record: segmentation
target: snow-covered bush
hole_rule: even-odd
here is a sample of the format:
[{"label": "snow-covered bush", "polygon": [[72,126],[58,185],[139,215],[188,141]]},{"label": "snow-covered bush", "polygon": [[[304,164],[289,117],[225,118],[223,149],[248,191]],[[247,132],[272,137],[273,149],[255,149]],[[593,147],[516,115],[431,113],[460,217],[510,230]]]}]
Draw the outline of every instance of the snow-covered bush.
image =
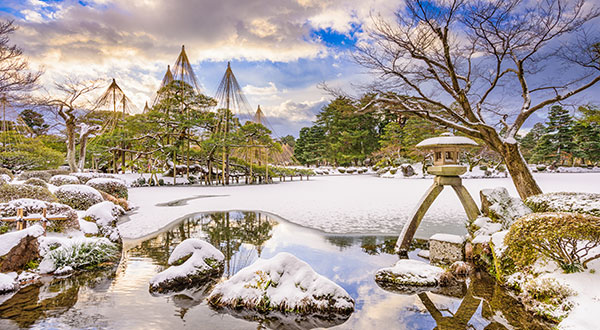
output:
[{"label": "snow-covered bush", "polygon": [[42,187],[47,189],[48,185],[44,180],[37,178],[30,178],[25,181],[24,184],[29,185]]},{"label": "snow-covered bush", "polygon": [[58,247],[45,253],[39,267],[40,272],[45,273],[51,273],[58,269],[65,267],[70,267],[74,269],[93,268],[103,263],[117,261],[119,251],[116,245],[105,238],[86,238],[79,240],[68,240]]},{"label": "snow-covered bush", "polygon": [[522,287],[522,292],[519,296],[525,304],[538,313],[545,316],[550,319],[558,321],[567,316],[572,307],[572,303],[567,299],[576,293],[568,287],[561,284],[553,278],[538,278],[528,279]]},{"label": "snow-covered bush", "polygon": [[170,291],[179,291],[188,288],[204,284],[212,278],[219,277],[222,273],[224,269],[224,255],[212,245],[205,241],[195,238],[189,238],[180,243],[173,251],[169,258],[168,262],[171,267],[155,275],[150,282],[150,291],[162,293]]},{"label": "snow-covered bush", "polygon": [[7,177],[11,180],[6,180],[8,181],[12,180],[14,177],[12,171],[6,168],[0,167],[0,176],[4,177],[4,175],[9,176]]},{"label": "snow-covered bush", "polygon": [[519,219],[512,225],[504,240],[508,248],[506,253],[516,264],[522,268],[532,265],[541,257],[549,258],[555,262],[566,272],[576,272],[588,267],[587,263],[595,259],[600,258],[600,254],[589,253],[595,248],[600,246],[600,217],[574,213],[554,212],[534,213]]},{"label": "snow-covered bush", "polygon": [[344,174],[342,173],[346,173],[346,168],[342,167],[338,167],[337,170],[338,172]]},{"label": "snow-covered bush", "polygon": [[46,209],[48,215],[57,216],[62,216],[67,218],[67,220],[51,221],[48,224],[48,231],[62,231],[65,229],[79,229],[77,213],[72,208],[67,205],[39,200],[25,198],[13,200],[5,203],[0,203],[0,216],[5,217],[17,216],[17,209],[22,208],[25,216],[37,214],[38,215],[42,214],[44,208]]},{"label": "snow-covered bush", "polygon": [[18,176],[18,180],[26,180],[30,178],[38,178],[48,182],[52,176],[51,172],[40,170],[38,171],[26,171],[22,173]]},{"label": "snow-covered bush", "polygon": [[574,212],[587,214],[596,216],[600,216],[600,194],[588,193],[562,192],[556,192],[537,195],[529,197],[525,202],[534,212]]},{"label": "snow-covered bush", "polygon": [[217,285],[212,292],[208,299],[209,303],[216,308],[237,308],[244,307],[250,310],[261,312],[277,311],[304,314],[320,313],[325,314],[351,314],[354,309],[354,301],[344,289],[328,279],[318,274],[305,262],[286,252],[282,252],[270,259],[260,259],[253,264],[241,270],[228,280]]},{"label": "snow-covered bush", "polygon": [[38,186],[17,184],[4,184],[0,186],[0,202],[6,202],[17,199],[24,198],[28,198],[46,201],[51,202],[56,202],[57,199],[47,188]]},{"label": "snow-covered bush", "polygon": [[104,173],[86,172],[79,172],[75,173],[72,173],[69,175],[77,177],[82,184],[84,184],[88,181],[95,178],[116,178],[113,175]]},{"label": "snow-covered bush", "polygon": [[357,169],[354,167],[350,167],[346,169],[346,173],[351,174],[355,173],[356,171],[357,173]]},{"label": "snow-covered bush", "polygon": [[116,242],[121,238],[117,226],[117,222],[120,216],[125,215],[125,210],[121,207],[109,201],[105,201],[94,205],[87,209],[83,216],[83,220],[95,222],[101,235],[110,239],[111,241]]},{"label": "snow-covered bush", "polygon": [[80,184],[80,182],[78,178],[74,176],[70,175],[54,175],[49,181],[49,183],[58,186],[60,186],[68,184]]},{"label": "snow-covered bush", "polygon": [[64,185],[57,188],[54,192],[60,203],[66,204],[73,208],[77,210],[86,210],[93,205],[99,203],[103,201],[101,194],[97,190],[92,187],[84,185]]},{"label": "snow-covered bush", "polygon": [[124,182],[118,179],[110,178],[95,178],[87,181],[86,185],[90,186],[98,190],[103,191],[118,198],[123,198],[128,199],[128,192],[127,187]]}]

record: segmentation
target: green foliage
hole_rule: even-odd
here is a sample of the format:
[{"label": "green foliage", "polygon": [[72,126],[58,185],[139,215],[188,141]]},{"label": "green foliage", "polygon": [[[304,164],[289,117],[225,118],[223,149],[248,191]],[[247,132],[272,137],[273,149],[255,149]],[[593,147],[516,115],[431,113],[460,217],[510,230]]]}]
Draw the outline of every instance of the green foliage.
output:
[{"label": "green foliage", "polygon": [[58,200],[56,198],[47,188],[38,186],[28,185],[2,184],[0,187],[0,202],[4,203],[12,200],[24,198],[28,198],[51,202],[55,202]]},{"label": "green foliage", "polygon": [[31,130],[35,135],[41,135],[45,133],[48,129],[49,125],[45,123],[43,116],[39,113],[33,110],[29,109],[25,109],[20,113],[20,117],[22,118],[25,123]]},{"label": "green foliage", "polygon": [[[93,205],[94,205],[103,201],[103,199],[100,194],[96,190],[95,194],[87,191],[75,189],[62,189],[69,186],[62,186],[54,191],[56,197],[60,203],[67,205],[77,210],[86,210]],[[88,188],[93,190],[91,187],[83,186]]]},{"label": "green foliage", "polygon": [[95,268],[103,263],[115,261],[117,260],[119,251],[116,245],[105,239],[95,240],[97,241],[85,242],[77,242],[72,244],[74,245],[60,247],[49,252],[45,258],[50,258],[58,268],[69,266],[75,269],[85,269]]},{"label": "green foliage", "polygon": [[52,176],[52,174],[51,173],[47,171],[43,171],[39,170],[40,171],[28,171],[21,173],[18,177],[19,180],[26,180],[32,178],[37,178],[45,181],[48,182]]},{"label": "green foliage", "polygon": [[117,179],[100,178],[96,179],[89,180],[86,184],[87,185],[111,195],[118,198],[122,198],[127,199],[128,197],[128,190],[126,185],[121,181]]},{"label": "green foliage", "polygon": [[57,151],[47,147],[40,141],[37,139],[21,137],[16,143],[12,144],[4,151],[0,151],[0,166],[7,168],[14,171],[33,170],[39,170],[55,168],[64,163],[64,155]]},{"label": "green foliage", "polygon": [[530,207],[535,212],[574,212],[596,216],[600,216],[600,194],[588,193],[562,192],[555,192],[531,196],[524,201],[526,205]]},{"label": "green foliage", "polygon": [[512,225],[505,239],[505,243],[508,247],[507,254],[514,261],[516,265],[522,268],[530,266],[541,257],[545,257],[554,261],[567,272],[579,271],[587,266],[588,262],[600,257],[600,255],[589,255],[590,251],[600,245],[600,217],[572,213],[550,212],[548,213],[534,213],[521,218]]}]

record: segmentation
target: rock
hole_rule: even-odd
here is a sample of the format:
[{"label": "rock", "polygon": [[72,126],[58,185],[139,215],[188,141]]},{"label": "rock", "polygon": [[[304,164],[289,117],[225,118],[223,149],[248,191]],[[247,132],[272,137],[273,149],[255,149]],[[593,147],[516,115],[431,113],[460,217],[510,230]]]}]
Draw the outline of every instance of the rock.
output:
[{"label": "rock", "polygon": [[117,226],[117,224],[119,217],[125,214],[125,210],[121,207],[109,201],[105,201],[91,206],[84,214],[82,219],[96,223],[100,235],[108,238],[113,242],[120,242],[121,238]]},{"label": "rock", "polygon": [[445,271],[441,268],[421,261],[406,259],[400,259],[394,266],[380,269],[376,272],[375,277],[376,281],[401,286],[422,286],[431,287],[439,285],[440,278]]},{"label": "rock", "polygon": [[436,234],[429,238],[430,261],[434,264],[450,264],[456,261],[464,261],[464,244],[465,240],[462,236],[447,234]]},{"label": "rock", "polygon": [[400,166],[400,169],[404,177],[410,177],[416,174],[416,173],[413,167],[409,164],[404,164]]},{"label": "rock", "polygon": [[429,259],[430,255],[430,254],[429,250],[420,250],[417,255],[418,256],[425,259]]},{"label": "rock", "polygon": [[480,191],[481,205],[482,214],[489,217],[494,221],[502,224],[502,229],[508,229],[513,222],[523,216],[532,213],[531,209],[520,199],[510,196],[506,188],[502,187],[491,189],[484,189]]},{"label": "rock", "polygon": [[473,223],[474,227],[479,228],[475,231],[474,236],[485,235],[491,235],[503,229],[502,223],[494,222],[491,218],[487,217],[478,217]]},{"label": "rock", "polygon": [[[9,252],[1,251],[2,255],[0,259],[0,272],[22,271],[27,264],[31,261],[38,259],[40,255],[38,250],[39,246],[37,238],[43,234],[43,227],[36,225],[20,231],[8,233],[0,236],[0,242],[9,246],[11,246]],[[7,249],[3,246],[3,250]]]},{"label": "rock", "polygon": [[228,280],[217,285],[208,299],[210,305],[216,308],[244,309],[261,313],[268,313],[274,311],[290,312],[296,314],[310,314],[317,313],[325,317],[338,314],[347,315],[354,311],[354,301],[348,293],[338,285],[323,276],[318,274],[305,262],[286,252],[282,252],[270,259],[260,259],[253,264],[241,270]]},{"label": "rock", "polygon": [[191,238],[183,241],[174,249],[168,261],[170,267],[154,276],[150,281],[150,292],[163,293],[167,292],[178,291],[203,285],[212,279],[221,275],[224,269],[224,255],[213,246],[205,241],[195,238]]},{"label": "rock", "polygon": [[472,266],[467,263],[463,261],[456,261],[450,266],[450,270],[453,275],[460,276],[466,276],[470,274],[472,270]]}]

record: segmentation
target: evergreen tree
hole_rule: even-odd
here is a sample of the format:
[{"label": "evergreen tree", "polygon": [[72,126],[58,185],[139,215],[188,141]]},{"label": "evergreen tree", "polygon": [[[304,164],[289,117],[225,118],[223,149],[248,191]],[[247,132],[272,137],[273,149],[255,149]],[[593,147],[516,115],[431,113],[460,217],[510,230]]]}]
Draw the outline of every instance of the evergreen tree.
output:
[{"label": "evergreen tree", "polygon": [[596,163],[600,161],[600,108],[592,106],[583,106],[578,108],[578,110],[583,116],[576,121],[573,128],[575,146],[573,152],[574,156],[581,159],[582,164],[591,163]]},{"label": "evergreen tree", "polygon": [[534,149],[532,159],[534,161],[551,162],[563,165],[567,159],[571,157],[575,145],[573,139],[573,118],[566,109],[559,105],[554,105],[549,110],[546,132],[540,137],[539,141]]},{"label": "evergreen tree", "polygon": [[32,135],[38,136],[43,134],[49,129],[49,125],[45,123],[43,116],[39,113],[33,110],[29,109],[25,109],[20,113],[20,117],[22,118],[24,122],[31,130],[33,134]]},{"label": "evergreen tree", "polygon": [[520,141],[521,145],[521,151],[524,158],[529,162],[533,154],[533,151],[540,138],[545,134],[546,128],[544,124],[539,122],[534,125],[531,129]]}]

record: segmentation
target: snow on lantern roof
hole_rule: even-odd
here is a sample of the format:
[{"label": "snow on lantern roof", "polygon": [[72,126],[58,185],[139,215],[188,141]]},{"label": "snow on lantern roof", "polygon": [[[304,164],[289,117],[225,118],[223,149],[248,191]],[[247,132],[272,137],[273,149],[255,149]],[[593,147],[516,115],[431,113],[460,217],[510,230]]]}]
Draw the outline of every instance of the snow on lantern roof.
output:
[{"label": "snow on lantern roof", "polygon": [[447,132],[442,134],[438,137],[429,138],[422,141],[415,146],[418,148],[447,147],[454,146],[478,146],[478,144],[470,138],[462,136],[455,136],[451,133]]}]

